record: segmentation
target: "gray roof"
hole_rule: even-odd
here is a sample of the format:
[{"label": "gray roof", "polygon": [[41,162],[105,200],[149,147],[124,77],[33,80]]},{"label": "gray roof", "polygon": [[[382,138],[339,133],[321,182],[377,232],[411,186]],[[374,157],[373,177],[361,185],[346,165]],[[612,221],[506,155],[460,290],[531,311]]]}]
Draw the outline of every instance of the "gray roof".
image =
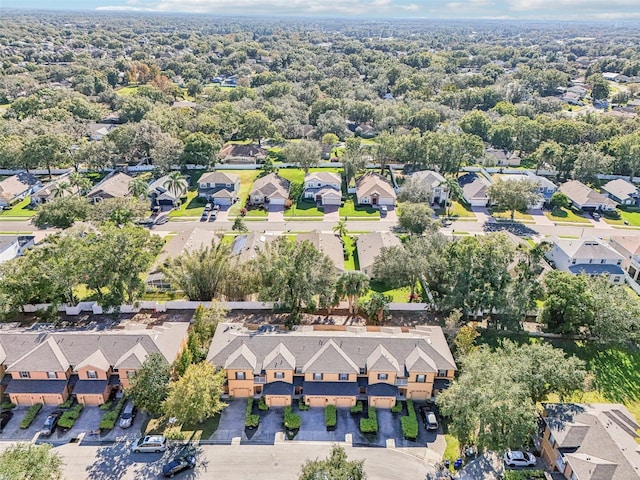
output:
[{"label": "gray roof", "polygon": [[374,232],[358,236],[356,241],[359,261],[360,269],[365,269],[370,267],[375,263],[375,258],[379,255],[382,248],[384,247],[401,246],[401,241],[397,236],[391,232],[385,231],[387,232]]},{"label": "gray roof", "polygon": [[576,180],[572,180],[560,185],[558,190],[563,193],[575,204],[580,206],[589,205],[600,205],[604,204],[609,205],[616,205],[613,201],[606,196],[597,192],[584,184]]},{"label": "gray roof", "polygon": [[603,274],[614,275],[624,275],[624,271],[620,266],[611,264],[577,264],[569,266],[569,271],[572,273],[577,275],[583,273],[589,275],[599,275]]},{"label": "gray roof", "polygon": [[234,239],[232,246],[232,254],[238,257],[239,262],[248,261],[257,257],[260,252],[264,250],[267,244],[274,240],[277,237],[273,235],[267,235],[257,232],[239,235]]},{"label": "gray roof", "polygon": [[638,480],[640,476],[640,458],[636,439],[639,426],[625,407],[619,404],[572,404],[544,404],[546,414],[544,420],[568,462],[581,480]]},{"label": "gray roof", "polygon": [[623,256],[616,252],[613,248],[593,237],[585,237],[587,238],[574,239],[554,238],[553,242],[555,246],[564,252],[569,258],[603,260],[601,259],[617,261],[623,260]]},{"label": "gray roof", "polygon": [[398,389],[396,386],[385,383],[376,383],[368,386],[366,391],[369,396],[388,397],[392,397],[396,398],[398,394]]},{"label": "gray roof", "polygon": [[297,235],[296,240],[298,242],[308,241],[320,252],[329,258],[332,262],[337,270],[341,271],[345,271],[343,245],[341,239],[333,233],[314,231],[309,233]]},{"label": "gray roof", "polygon": [[459,177],[458,182],[463,192],[464,197],[468,200],[489,198],[487,191],[491,183],[485,176],[470,172]]},{"label": "gray roof", "polygon": [[269,198],[283,198],[285,199],[289,197],[290,182],[282,177],[275,173],[271,173],[260,178],[256,179],[251,190],[250,195],[252,197],[257,196]]},{"label": "gray roof", "polygon": [[[211,363],[230,369],[252,369],[256,374],[272,366],[280,354],[283,362],[301,368],[303,373],[359,373],[361,369],[370,369],[368,362],[382,362],[378,365],[388,372],[391,365],[404,373],[404,369],[418,371],[449,370],[457,369],[441,327],[420,327],[404,332],[386,329],[374,332],[351,328],[344,331],[321,331],[308,327],[292,331],[251,331],[238,324],[226,323],[218,326],[207,357]],[[428,370],[419,370],[415,367],[427,365]]]},{"label": "gray roof", "polygon": [[602,190],[614,196],[621,201],[623,201],[638,195],[638,190],[636,186],[626,180],[622,179],[616,179],[610,181],[602,186]]},{"label": "gray roof", "polygon": [[15,243],[17,243],[19,238],[17,235],[0,235],[0,252],[2,252],[8,248]]},{"label": "gray roof", "polygon": [[5,352],[0,358],[0,362],[8,366],[7,371],[66,371],[70,366],[89,365],[100,369],[100,364],[104,365],[103,355],[109,366],[117,368],[137,368],[148,354],[159,352],[170,362],[176,358],[188,328],[188,323],[166,323],[148,330],[145,325],[134,325],[131,330],[115,330],[96,332],[85,331],[53,332],[34,332],[26,330],[0,332],[0,353]]},{"label": "gray roof", "polygon": [[5,390],[6,395],[11,393],[16,394],[26,393],[35,394],[57,394],[61,393],[66,389],[68,382],[67,380],[43,380],[21,379],[11,379]]},{"label": "gray roof", "polygon": [[357,382],[328,382],[320,381],[316,382],[308,381],[303,382],[303,389],[305,396],[311,395],[332,396],[355,396],[359,394],[359,388]]},{"label": "gray roof", "polygon": [[239,176],[235,174],[222,172],[218,171],[212,172],[204,172],[198,180],[198,184],[234,184],[239,180]]},{"label": "gray roof", "polygon": [[273,382],[263,385],[263,395],[286,395],[290,396],[293,395],[293,384],[284,382]]},{"label": "gray roof", "polygon": [[317,172],[311,172],[306,175],[304,181],[305,183],[311,181],[319,181],[325,183],[336,183],[340,186],[342,181],[340,175],[336,173],[324,171],[319,171]]},{"label": "gray roof", "polygon": [[358,198],[365,197],[376,194],[380,197],[389,198],[389,197],[395,199],[396,195],[395,191],[391,183],[383,176],[375,172],[370,171],[358,178],[356,182],[356,194]]},{"label": "gray roof", "polygon": [[411,178],[414,178],[429,185],[433,188],[444,184],[445,178],[438,172],[431,170],[426,170],[424,171],[418,171],[411,174]]},{"label": "gray roof", "polygon": [[75,385],[73,391],[74,394],[100,394],[104,393],[106,388],[108,384],[108,380],[104,379],[98,380],[78,380]]},{"label": "gray roof", "polygon": [[120,172],[108,177],[107,177],[85,195],[89,198],[99,197],[102,198],[114,198],[128,196],[129,194],[129,185],[133,178],[126,174]]}]

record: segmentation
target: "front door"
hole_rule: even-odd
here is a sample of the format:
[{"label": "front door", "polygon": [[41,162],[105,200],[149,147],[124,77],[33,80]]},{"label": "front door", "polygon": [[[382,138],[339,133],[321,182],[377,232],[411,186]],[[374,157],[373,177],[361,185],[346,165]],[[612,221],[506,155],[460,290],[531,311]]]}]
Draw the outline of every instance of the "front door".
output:
[{"label": "front door", "polygon": [[372,196],[371,201],[372,205],[375,206],[378,204],[378,197],[376,196]]}]

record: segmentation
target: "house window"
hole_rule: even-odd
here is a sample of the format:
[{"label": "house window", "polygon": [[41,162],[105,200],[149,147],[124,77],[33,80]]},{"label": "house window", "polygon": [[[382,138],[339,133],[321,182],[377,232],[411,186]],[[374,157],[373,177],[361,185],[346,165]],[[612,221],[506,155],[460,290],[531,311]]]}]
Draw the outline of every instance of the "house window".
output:
[{"label": "house window", "polygon": [[30,376],[29,372],[23,371],[19,372],[20,378],[30,378]]},{"label": "house window", "polygon": [[437,375],[439,377],[446,377],[447,375],[447,370],[438,370]]},{"label": "house window", "polygon": [[339,380],[342,381],[347,381],[349,379],[349,375],[346,373],[339,373]]},{"label": "house window", "polygon": [[313,380],[315,381],[319,381],[323,380],[323,374],[321,373],[314,373],[313,376]]},{"label": "house window", "polygon": [[87,371],[87,378],[92,379],[96,379],[98,378],[97,373],[96,371]]},{"label": "house window", "polygon": [[618,260],[617,263],[618,266],[620,266],[622,262],[621,260]]},{"label": "house window", "polygon": [[137,372],[135,371],[129,370],[126,372],[127,378],[129,378],[130,379],[135,377]]},{"label": "house window", "polygon": [[620,281],[620,276],[614,276],[613,278],[613,282],[615,283],[619,283]]},{"label": "house window", "polygon": [[423,375],[416,375],[416,382],[419,383],[425,383],[426,381],[426,375],[422,374]]},{"label": "house window", "polygon": [[576,263],[576,259],[573,259],[571,263],[573,264],[571,265],[575,265]]},{"label": "house window", "polygon": [[600,262],[601,264],[605,264],[606,262],[605,258],[604,260],[603,258]]},{"label": "house window", "polygon": [[302,372],[302,368],[301,366],[297,366],[296,368],[295,366],[295,373],[297,374],[301,374]]},{"label": "house window", "polygon": [[117,368],[113,368],[112,371],[114,373],[118,373],[119,371],[119,369]]},{"label": "house window", "polygon": [[284,372],[275,372],[275,378],[278,379],[283,379],[284,377]]},{"label": "house window", "polygon": [[235,379],[238,380],[245,380],[245,372],[236,372],[235,375]]},{"label": "house window", "polygon": [[361,367],[360,370],[360,374],[362,375],[366,374],[366,367]]},{"label": "house window", "polygon": [[589,264],[592,264],[593,263],[593,259],[590,259],[589,262]]},{"label": "house window", "polygon": [[381,373],[379,374],[378,375],[378,380],[387,380],[388,378],[388,374],[386,373]]},{"label": "house window", "polygon": [[57,376],[56,372],[47,372],[47,378],[50,379],[56,379],[57,377]]}]

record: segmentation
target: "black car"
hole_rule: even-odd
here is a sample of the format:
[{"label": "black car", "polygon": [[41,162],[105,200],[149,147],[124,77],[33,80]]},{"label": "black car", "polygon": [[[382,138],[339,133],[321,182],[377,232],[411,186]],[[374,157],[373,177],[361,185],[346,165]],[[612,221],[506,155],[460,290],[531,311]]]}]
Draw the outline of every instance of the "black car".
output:
[{"label": "black car", "polygon": [[431,408],[427,406],[421,406],[419,409],[420,413],[425,429],[431,431],[438,429],[438,425],[437,418],[435,414]]},{"label": "black car", "polygon": [[172,477],[178,473],[189,469],[193,469],[196,464],[196,460],[194,455],[183,455],[175,457],[171,462],[164,465],[162,470],[164,477]]},{"label": "black car", "polygon": [[9,421],[13,416],[13,412],[9,411],[4,411],[0,412],[0,432],[2,432]]},{"label": "black car", "polygon": [[41,436],[50,436],[55,430],[57,426],[58,421],[61,414],[60,412],[54,412],[49,415],[46,419],[42,429],[40,433]]}]

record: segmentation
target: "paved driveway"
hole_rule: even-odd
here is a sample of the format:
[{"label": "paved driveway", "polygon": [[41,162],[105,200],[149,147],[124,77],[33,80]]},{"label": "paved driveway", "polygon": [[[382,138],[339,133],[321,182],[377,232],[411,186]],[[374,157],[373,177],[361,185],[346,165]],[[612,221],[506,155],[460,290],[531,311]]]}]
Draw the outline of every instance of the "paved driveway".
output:
[{"label": "paved driveway", "polygon": [[327,431],[325,424],[325,419],[324,408],[311,408],[310,410],[301,412],[302,420],[301,427],[294,440],[299,441],[344,442],[346,434],[354,432],[357,427],[356,423],[348,409],[342,408],[337,409],[337,421],[336,430],[331,432]]},{"label": "paved driveway", "polygon": [[269,222],[284,222],[284,214],[285,208],[281,205],[269,205],[268,208],[268,218],[267,216]]},{"label": "paved driveway", "polygon": [[244,433],[246,403],[246,399],[233,399],[228,405],[222,413],[218,428],[211,438],[207,442],[219,444],[231,444],[234,438],[241,438]]},{"label": "paved driveway", "polygon": [[21,429],[19,426],[29,407],[23,406],[18,406],[12,410],[13,414],[13,418],[8,422],[0,436],[0,440],[4,441],[25,440],[30,441],[40,429],[46,418],[48,412],[54,409],[51,407],[44,407],[35,418],[30,428],[26,429]]},{"label": "paved driveway", "polygon": [[331,206],[329,205],[324,207],[324,221],[338,222],[341,218],[339,212],[339,206]]}]

